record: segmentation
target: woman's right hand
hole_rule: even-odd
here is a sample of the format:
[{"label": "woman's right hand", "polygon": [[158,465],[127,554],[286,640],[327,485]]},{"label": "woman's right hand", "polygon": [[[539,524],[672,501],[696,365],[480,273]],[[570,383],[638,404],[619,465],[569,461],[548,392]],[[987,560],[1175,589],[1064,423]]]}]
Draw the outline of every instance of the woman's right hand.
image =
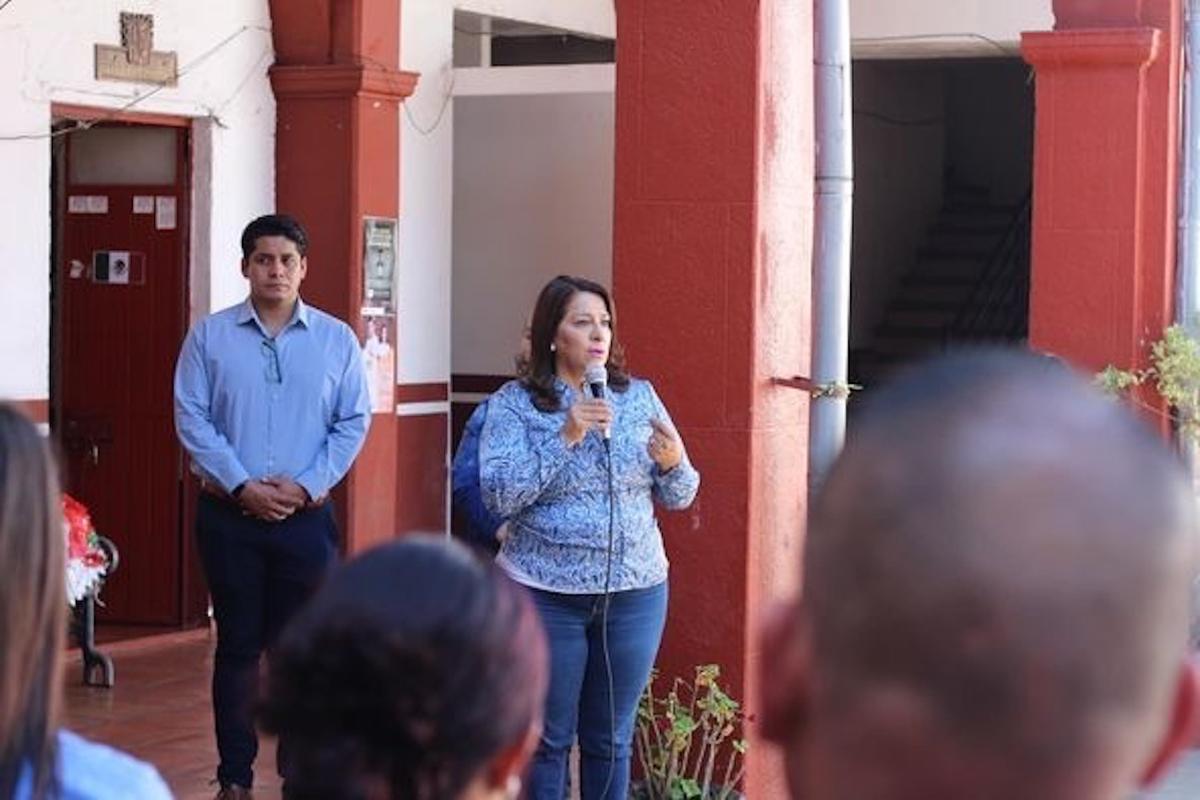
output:
[{"label": "woman's right hand", "polygon": [[607,400],[591,398],[581,398],[568,409],[565,421],[561,430],[561,434],[568,445],[573,446],[581,442],[589,430],[595,429],[603,431],[611,426],[613,416],[612,409]]}]

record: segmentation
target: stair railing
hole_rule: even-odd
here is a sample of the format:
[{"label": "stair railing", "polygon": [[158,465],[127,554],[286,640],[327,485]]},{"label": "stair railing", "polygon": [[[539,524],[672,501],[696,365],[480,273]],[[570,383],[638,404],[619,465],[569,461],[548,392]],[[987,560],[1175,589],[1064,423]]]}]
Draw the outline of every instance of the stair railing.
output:
[{"label": "stair railing", "polygon": [[1026,338],[1028,331],[1028,308],[1030,284],[1031,216],[1032,194],[1029,190],[1010,220],[1004,234],[989,256],[976,282],[954,318],[943,330],[943,340],[946,345],[956,341],[1015,340]]}]

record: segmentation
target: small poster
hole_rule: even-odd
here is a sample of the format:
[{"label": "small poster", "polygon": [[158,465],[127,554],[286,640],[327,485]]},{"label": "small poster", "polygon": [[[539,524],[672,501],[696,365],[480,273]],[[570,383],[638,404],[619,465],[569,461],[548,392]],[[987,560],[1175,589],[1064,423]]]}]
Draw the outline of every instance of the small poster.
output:
[{"label": "small poster", "polygon": [[[394,413],[395,393],[395,351],[393,345],[393,317],[383,314],[379,314],[377,309],[364,309],[364,325],[365,331],[362,354],[373,413]],[[375,312],[368,317],[368,311]]]},{"label": "small poster", "polygon": [[[125,251],[94,251],[92,257],[91,279],[93,283],[115,285],[141,285],[145,283],[145,274],[146,260],[145,253]],[[72,262],[72,277],[76,277],[75,262]]]},{"label": "small poster", "polygon": [[133,213],[140,215],[147,215],[155,213],[155,200],[154,196],[138,195],[133,196]]},{"label": "small poster", "polygon": [[363,273],[364,283],[363,306],[380,308],[387,314],[394,310],[393,297],[393,281],[396,259],[397,220],[389,218],[363,217]]},{"label": "small poster", "polygon": [[128,284],[130,281],[131,265],[130,254],[128,251],[108,251],[109,261],[108,283],[113,284]]},{"label": "small poster", "polygon": [[157,196],[155,199],[155,226],[157,230],[175,230],[177,226],[177,209],[176,198],[172,196]]},{"label": "small poster", "polygon": [[68,199],[68,212],[78,214],[106,214],[108,210],[108,197],[104,195],[70,195]]}]

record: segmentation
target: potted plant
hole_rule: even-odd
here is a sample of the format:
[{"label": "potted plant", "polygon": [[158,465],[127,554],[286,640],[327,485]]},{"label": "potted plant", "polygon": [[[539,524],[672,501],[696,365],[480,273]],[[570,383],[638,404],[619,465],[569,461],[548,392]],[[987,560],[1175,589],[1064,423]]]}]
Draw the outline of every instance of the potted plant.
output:
[{"label": "potted plant", "polygon": [[1169,417],[1193,443],[1200,443],[1200,343],[1180,325],[1173,325],[1165,329],[1162,337],[1150,344],[1150,366],[1144,369],[1120,369],[1110,364],[1096,376],[1096,382],[1105,391],[1115,395],[1127,395],[1137,403],[1130,390],[1147,384],[1152,385],[1170,408]]},{"label": "potted plant", "polygon": [[714,664],[696,666],[694,679],[689,683],[677,677],[663,697],[656,697],[654,690],[659,675],[653,673],[639,704],[635,745],[644,778],[633,785],[631,797],[637,800],[733,800],[744,797],[739,790],[744,773],[744,757],[747,745],[743,737],[743,714],[740,704],[719,686],[720,668]]}]

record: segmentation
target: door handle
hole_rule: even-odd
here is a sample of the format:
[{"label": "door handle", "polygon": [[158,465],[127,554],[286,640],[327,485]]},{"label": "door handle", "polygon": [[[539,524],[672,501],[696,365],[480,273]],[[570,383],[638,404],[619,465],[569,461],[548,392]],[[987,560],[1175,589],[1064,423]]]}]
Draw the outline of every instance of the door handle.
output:
[{"label": "door handle", "polygon": [[93,439],[90,443],[90,458],[93,466],[98,465],[99,461],[99,446]]}]

